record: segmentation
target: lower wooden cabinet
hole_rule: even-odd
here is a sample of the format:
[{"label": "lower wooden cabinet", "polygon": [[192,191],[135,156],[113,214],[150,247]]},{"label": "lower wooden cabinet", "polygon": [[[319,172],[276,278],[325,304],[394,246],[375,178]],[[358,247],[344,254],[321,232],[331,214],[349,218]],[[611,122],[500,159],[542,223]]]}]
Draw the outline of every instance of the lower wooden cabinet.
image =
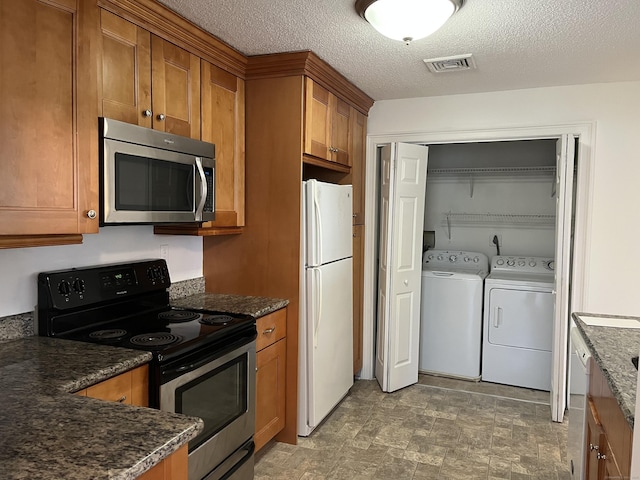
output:
[{"label": "lower wooden cabinet", "polygon": [[146,472],[137,478],[139,480],[186,480],[188,473],[188,446],[185,445]]},{"label": "lower wooden cabinet", "polygon": [[624,415],[611,391],[603,374],[597,365],[592,359],[586,415],[587,419],[586,452],[585,464],[586,480],[614,480],[630,478],[632,443],[633,433]]},{"label": "lower wooden cabinet", "polygon": [[148,365],[143,365],[89,387],[75,393],[78,395],[99,399],[118,402],[131,405],[148,407]]},{"label": "lower wooden cabinet", "polygon": [[256,373],[256,432],[254,438],[256,451],[261,448],[285,427],[286,381],[286,309],[283,309],[258,319],[257,324],[258,340],[257,338]]}]

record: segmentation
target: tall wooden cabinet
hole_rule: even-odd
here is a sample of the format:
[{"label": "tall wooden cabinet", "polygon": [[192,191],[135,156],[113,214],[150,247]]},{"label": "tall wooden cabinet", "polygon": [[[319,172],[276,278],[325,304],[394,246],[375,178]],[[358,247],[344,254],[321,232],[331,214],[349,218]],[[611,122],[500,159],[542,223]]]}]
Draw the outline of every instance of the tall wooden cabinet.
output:
[{"label": "tall wooden cabinet", "polygon": [[98,185],[97,91],[98,27],[97,9],[91,7],[91,2],[76,0],[0,0],[0,159],[0,174],[2,181],[0,192],[0,247],[23,246],[81,242],[81,233],[97,233]]},{"label": "tall wooden cabinet", "polygon": [[350,108],[349,123],[353,108],[365,117],[373,102],[370,98],[351,84],[311,52],[295,53],[250,57],[246,80],[246,221],[242,235],[231,237],[205,237],[204,242],[204,271],[207,291],[286,298],[290,301],[287,314],[285,426],[275,439],[295,444],[297,435],[298,349],[298,329],[300,308],[301,244],[301,191],[303,178],[314,177],[337,183],[349,183],[350,168],[332,161],[312,156],[305,152],[306,113],[309,79],[348,104]]}]

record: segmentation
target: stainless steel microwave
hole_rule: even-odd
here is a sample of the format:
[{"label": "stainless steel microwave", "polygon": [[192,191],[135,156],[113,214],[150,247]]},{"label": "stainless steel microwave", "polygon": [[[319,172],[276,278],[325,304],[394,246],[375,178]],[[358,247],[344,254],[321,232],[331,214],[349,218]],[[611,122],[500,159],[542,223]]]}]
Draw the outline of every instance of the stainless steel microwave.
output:
[{"label": "stainless steel microwave", "polygon": [[99,118],[100,140],[100,225],[184,223],[210,221],[215,219],[215,146],[210,143],[166,133],[106,118]]}]

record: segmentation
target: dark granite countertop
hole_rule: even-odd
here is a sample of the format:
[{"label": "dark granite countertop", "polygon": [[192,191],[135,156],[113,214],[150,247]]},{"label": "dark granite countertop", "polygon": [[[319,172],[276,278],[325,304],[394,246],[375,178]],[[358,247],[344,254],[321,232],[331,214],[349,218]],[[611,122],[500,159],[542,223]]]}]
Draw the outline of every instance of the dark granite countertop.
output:
[{"label": "dark granite countertop", "polygon": [[282,299],[264,297],[209,293],[200,293],[172,301],[171,304],[177,307],[216,311],[226,313],[244,314],[258,318],[283,308],[288,305],[289,301]]},{"label": "dark granite countertop", "polygon": [[581,318],[592,316],[598,317],[632,319],[640,320],[639,317],[594,314],[586,313],[573,313],[573,318],[587,345],[593,357],[605,376],[609,386],[629,424],[633,430],[634,424],[636,397],[636,390],[638,374],[631,361],[632,356],[638,355],[640,349],[640,329],[635,329],[586,325]]},{"label": "dark granite countertop", "polygon": [[152,358],[150,353],[119,348],[41,337],[27,337],[0,343],[0,478],[10,480],[24,479],[38,480],[134,479],[196,436],[203,426],[201,419],[149,409],[77,396],[71,393],[146,363]]}]

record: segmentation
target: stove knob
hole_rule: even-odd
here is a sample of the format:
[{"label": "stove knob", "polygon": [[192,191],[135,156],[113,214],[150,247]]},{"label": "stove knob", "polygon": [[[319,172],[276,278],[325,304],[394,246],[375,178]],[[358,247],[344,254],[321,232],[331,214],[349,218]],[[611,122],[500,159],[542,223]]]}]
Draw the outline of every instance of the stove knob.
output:
[{"label": "stove knob", "polygon": [[555,267],[555,261],[552,260],[547,263],[547,267],[548,269],[553,271]]},{"label": "stove knob", "polygon": [[476,257],[474,257],[473,261],[474,263],[478,263],[480,259],[479,258],[477,255]]},{"label": "stove knob", "polygon": [[464,262],[469,262],[471,259],[467,256],[464,257]]},{"label": "stove knob", "polygon": [[66,296],[70,295],[71,287],[68,281],[64,280],[62,280],[58,285],[58,291],[61,295]]},{"label": "stove knob", "polygon": [[85,284],[83,280],[78,278],[76,278],[73,283],[73,289],[76,293],[81,294],[83,294],[85,290]]},{"label": "stove knob", "polygon": [[437,260],[443,260],[443,256],[442,255],[438,255]]},{"label": "stove knob", "polygon": [[524,267],[525,266],[525,262],[524,260],[520,260],[519,259],[518,264],[520,267]]},{"label": "stove knob", "polygon": [[451,262],[455,262],[457,261],[457,257],[456,255],[452,255],[449,257],[449,261]]},{"label": "stove knob", "polygon": [[435,255],[431,254],[427,256],[428,260],[431,260],[435,257],[433,256]]},{"label": "stove knob", "polygon": [[532,259],[529,263],[530,268],[531,267],[534,267],[538,264],[534,261]]},{"label": "stove knob", "polygon": [[500,266],[504,265],[504,260],[501,258],[496,261],[496,264]]},{"label": "stove knob", "polygon": [[508,267],[509,266],[513,266],[515,265],[515,261],[513,259],[509,259],[507,262]]}]

